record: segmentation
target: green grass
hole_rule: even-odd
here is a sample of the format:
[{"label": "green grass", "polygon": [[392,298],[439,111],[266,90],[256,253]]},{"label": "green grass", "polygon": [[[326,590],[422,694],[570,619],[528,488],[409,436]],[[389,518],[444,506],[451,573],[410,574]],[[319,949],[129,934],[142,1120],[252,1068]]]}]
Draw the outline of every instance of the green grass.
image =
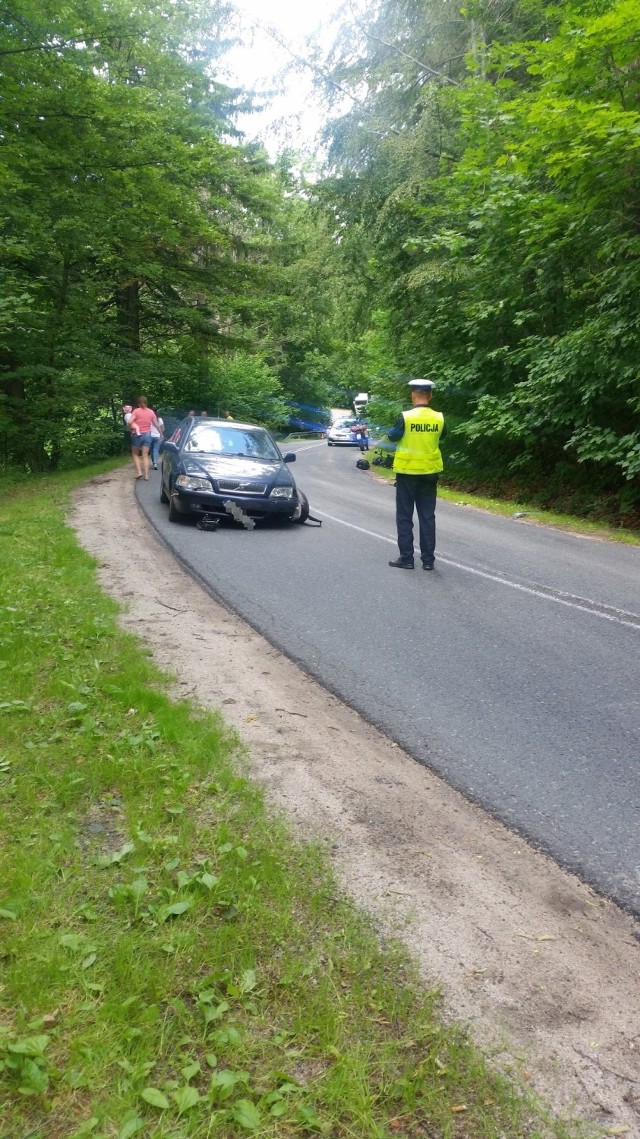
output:
[{"label": "green grass", "polygon": [[[438,488],[438,496],[445,501],[458,505],[469,506],[508,517],[518,512],[524,512],[528,514],[530,521],[565,530],[577,534],[633,545],[640,545],[640,533],[598,521],[590,521],[581,517],[542,508],[523,499],[513,500],[488,497],[468,492],[442,482]],[[394,472],[387,468],[376,467],[371,469],[376,476],[392,482],[395,477]]]},{"label": "green grass", "polygon": [[420,984],[407,957],[397,946],[381,946],[369,924],[338,891],[323,853],[293,841],[284,824],[266,813],[259,790],[243,777],[243,753],[222,718],[166,696],[166,680],[150,663],[143,644],[118,629],[116,605],[97,590],[93,565],[64,523],[64,502],[81,473],[23,484],[15,496],[3,496],[0,517],[0,712],[3,722],[0,762],[0,948],[3,982],[0,992],[0,1131],[4,1139],[103,1139],[321,1135],[369,1139],[513,1139],[574,1134],[504,1076],[496,1075],[459,1029],[443,1024],[436,995]]}]

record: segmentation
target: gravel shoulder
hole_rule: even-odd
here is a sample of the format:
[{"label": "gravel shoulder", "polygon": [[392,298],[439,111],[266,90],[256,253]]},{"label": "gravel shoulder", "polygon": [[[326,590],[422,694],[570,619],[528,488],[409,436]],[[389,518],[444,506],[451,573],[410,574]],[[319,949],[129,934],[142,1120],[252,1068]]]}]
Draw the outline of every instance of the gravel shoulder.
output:
[{"label": "gravel shoulder", "polygon": [[640,1138],[640,925],[455,792],[315,682],[192,579],[153,532],[136,504],[132,474],[127,468],[93,480],[77,491],[71,521],[84,548],[97,559],[101,587],[123,604],[122,626],[144,638],[157,664],[174,677],[174,694],[220,710],[244,743],[251,770],[275,808],[284,811],[300,834],[326,843],[342,886],[376,921],[381,931],[404,940],[418,961],[426,981],[441,987],[449,1014],[467,1024],[473,1037],[503,1066],[512,1067],[556,1109],[589,1120],[611,1134]]}]

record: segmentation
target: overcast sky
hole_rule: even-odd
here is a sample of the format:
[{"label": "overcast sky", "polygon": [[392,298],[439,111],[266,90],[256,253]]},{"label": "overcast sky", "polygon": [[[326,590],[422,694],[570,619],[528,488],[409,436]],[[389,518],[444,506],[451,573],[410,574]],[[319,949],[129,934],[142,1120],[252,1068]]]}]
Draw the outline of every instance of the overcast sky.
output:
[{"label": "overcast sky", "polygon": [[260,114],[244,117],[238,124],[249,139],[260,137],[267,145],[272,157],[285,146],[313,151],[315,137],[323,122],[324,114],[312,89],[313,72],[296,70],[285,77],[284,71],[292,61],[291,54],[263,29],[270,26],[299,56],[306,56],[305,37],[312,35],[328,45],[332,39],[331,22],[344,0],[322,0],[318,3],[301,0],[236,0],[243,46],[236,48],[221,61],[223,72],[220,77],[262,93],[274,88],[285,88],[282,93],[269,100],[269,106]]}]

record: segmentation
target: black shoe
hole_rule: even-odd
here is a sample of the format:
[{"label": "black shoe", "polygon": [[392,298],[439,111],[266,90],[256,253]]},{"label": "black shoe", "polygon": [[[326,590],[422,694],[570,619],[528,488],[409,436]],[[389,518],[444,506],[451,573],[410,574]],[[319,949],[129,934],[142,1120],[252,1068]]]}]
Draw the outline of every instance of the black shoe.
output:
[{"label": "black shoe", "polygon": [[433,571],[434,569],[434,562],[432,561],[430,562],[423,562],[423,570],[428,571]]},{"label": "black shoe", "polygon": [[414,568],[414,564],[413,560],[409,560],[398,557],[397,559],[389,561],[389,566],[395,568],[412,569]]}]

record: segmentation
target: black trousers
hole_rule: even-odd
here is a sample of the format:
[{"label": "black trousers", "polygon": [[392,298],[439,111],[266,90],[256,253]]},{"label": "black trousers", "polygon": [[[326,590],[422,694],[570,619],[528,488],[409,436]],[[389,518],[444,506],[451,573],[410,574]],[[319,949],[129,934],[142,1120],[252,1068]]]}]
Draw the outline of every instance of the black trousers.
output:
[{"label": "black trousers", "polygon": [[436,534],[435,514],[438,474],[406,474],[396,473],[396,519],[399,553],[402,560],[413,561],[414,551],[413,514],[416,509],[418,514],[421,560],[425,563],[431,563],[434,559]]}]

